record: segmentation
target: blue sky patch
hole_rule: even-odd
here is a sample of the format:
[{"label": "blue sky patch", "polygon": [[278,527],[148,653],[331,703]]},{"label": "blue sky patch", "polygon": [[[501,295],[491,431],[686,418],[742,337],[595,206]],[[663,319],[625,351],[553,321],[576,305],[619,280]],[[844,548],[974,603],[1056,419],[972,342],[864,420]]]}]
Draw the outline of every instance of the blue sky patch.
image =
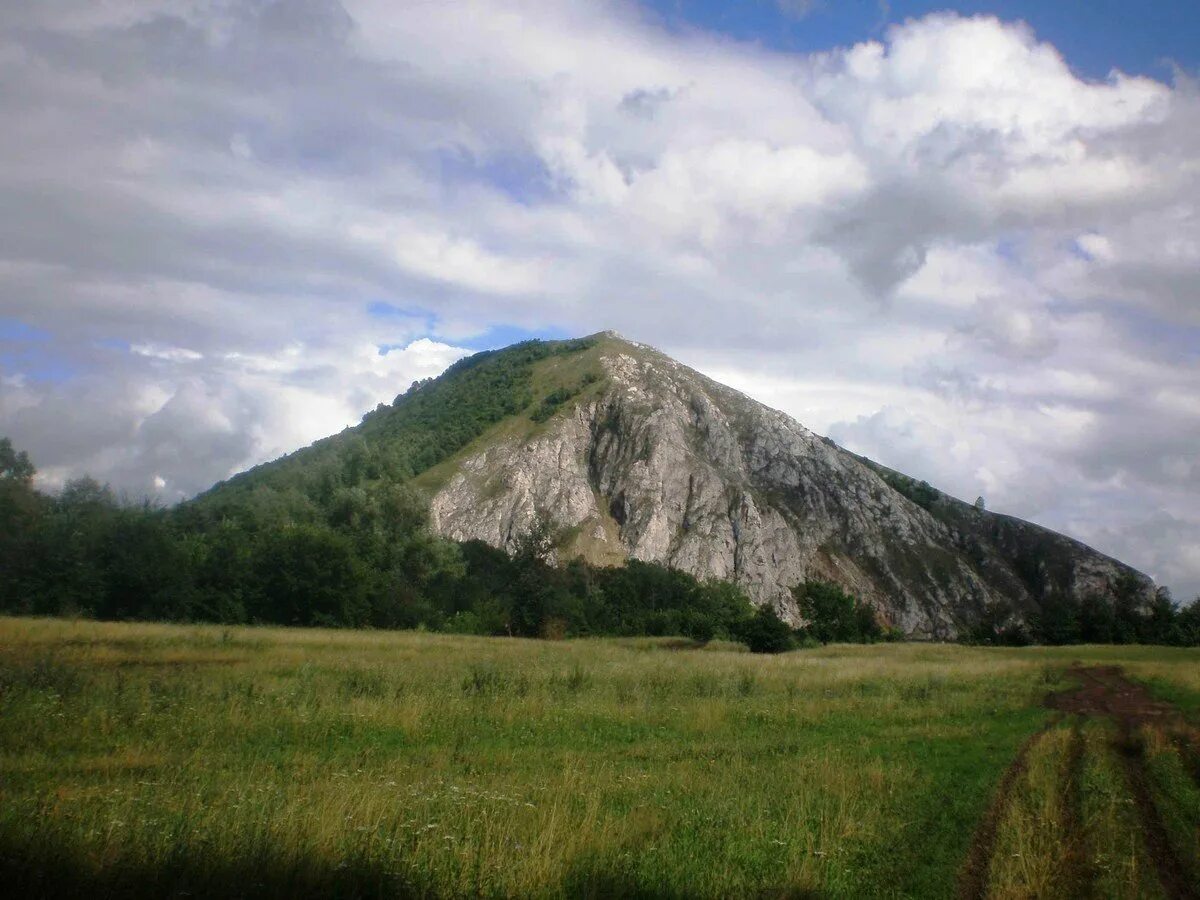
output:
[{"label": "blue sky patch", "polygon": [[29,325],[19,320],[10,318],[0,318],[0,342],[47,342],[51,337],[49,332]]},{"label": "blue sky patch", "polygon": [[58,383],[66,381],[80,373],[81,368],[64,353],[53,347],[53,335],[49,332],[12,318],[0,318],[0,372],[9,375],[20,375],[31,381]]},{"label": "blue sky patch", "polygon": [[519,342],[533,339],[548,340],[560,340],[569,338],[574,336],[559,328],[554,327],[537,329],[528,329],[507,325],[501,325],[492,327],[477,336],[463,340],[451,340],[439,337],[435,338],[455,345],[478,351],[501,348]]},{"label": "blue sky patch", "polygon": [[16,351],[0,351],[0,372],[11,375],[20,375],[33,382],[63,383],[81,374],[82,370],[78,365],[60,353],[35,345]]},{"label": "blue sky patch", "polygon": [[531,152],[525,155],[504,154],[481,160],[477,159],[467,150],[442,149],[437,156],[443,183],[448,184],[472,182],[485,184],[499,191],[509,198],[524,205],[530,205],[549,198],[553,193],[553,185],[549,173],[541,159]]},{"label": "blue sky patch", "polygon": [[414,315],[412,312],[383,301],[376,301],[368,304],[368,312],[371,317],[382,319],[400,317],[410,317]]},{"label": "blue sky patch", "polygon": [[995,248],[998,255],[1003,259],[1012,263],[1019,263],[1021,259],[1022,241],[1018,238],[1013,237],[1003,239],[997,242]]},{"label": "blue sky patch", "polygon": [[[951,3],[914,0],[748,0],[731,4],[728,0],[643,0],[643,4],[669,27],[680,29],[695,28],[716,32],[781,51],[809,53],[881,37],[887,25],[950,9],[964,15],[987,14],[1006,20],[1023,20],[1034,29],[1039,40],[1054,43],[1075,72],[1093,80],[1105,79],[1114,67],[1130,74],[1141,74],[1161,78],[1168,74],[1170,61],[1194,73],[1200,62],[1200,4],[1191,0],[1052,0],[961,0]],[[787,10],[808,10],[803,16]]]},{"label": "blue sky patch", "polygon": [[510,325],[494,325],[474,336],[465,338],[450,337],[439,333],[436,314],[421,308],[404,308],[382,301],[375,301],[368,306],[369,315],[378,320],[400,319],[426,322],[424,331],[403,342],[385,342],[377,345],[379,355],[385,355],[393,350],[405,348],[410,341],[424,337],[455,346],[478,351],[505,347],[517,342],[534,339],[549,340],[561,340],[577,336],[557,327],[535,328],[531,329]]}]

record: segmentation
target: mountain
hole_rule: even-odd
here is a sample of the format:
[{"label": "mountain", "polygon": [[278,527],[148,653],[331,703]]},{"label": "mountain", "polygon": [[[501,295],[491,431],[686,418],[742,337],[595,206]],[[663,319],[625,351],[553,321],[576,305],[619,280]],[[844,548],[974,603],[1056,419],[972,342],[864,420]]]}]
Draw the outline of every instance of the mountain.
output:
[{"label": "mountain", "polygon": [[867,601],[885,622],[916,638],[952,639],[998,608],[1028,619],[1061,602],[1078,603],[1091,596],[1150,598],[1154,586],[1147,576],[1072,539],[1016,518],[981,510],[833,444],[789,418],[641,344],[604,333],[575,341],[525,343],[473,356],[370,413],[360,425],[217,486],[197,502],[216,505],[236,494],[304,495],[311,502],[333,502],[335,473],[352,472],[351,480],[366,485],[405,480],[429,496],[431,527],[440,534],[459,541],[478,540],[510,550],[545,517],[560,531],[559,559],[581,556],[598,564],[619,564],[628,558],[659,562],[701,577],[728,579],[741,584],[756,603],[772,603],[787,620],[799,619],[791,588],[809,578],[836,582]]}]

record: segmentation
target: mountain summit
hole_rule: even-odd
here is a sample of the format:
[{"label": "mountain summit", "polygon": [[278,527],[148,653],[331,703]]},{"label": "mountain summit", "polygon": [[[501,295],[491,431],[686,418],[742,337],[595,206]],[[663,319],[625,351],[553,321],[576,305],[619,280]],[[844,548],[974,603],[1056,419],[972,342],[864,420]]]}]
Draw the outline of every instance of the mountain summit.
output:
[{"label": "mountain summit", "polygon": [[605,332],[573,342],[528,342],[470,357],[365,417],[361,425],[218,486],[212,494],[262,485],[356,455],[362,458],[368,479],[408,479],[430,497],[430,525],[443,536],[511,549],[544,519],[559,529],[559,559],[582,556],[592,562],[618,564],[629,558],[659,562],[695,575],[734,580],[758,603],[770,603],[793,622],[799,617],[790,588],[810,578],[837,582],[870,603],[885,622],[916,638],[953,638],[998,608],[1028,619],[1056,602],[1078,603],[1089,597],[1148,596],[1153,586],[1146,576],[1070,538],[1024,521],[977,508],[839,447],[788,417],[712,380],[647,346]]}]

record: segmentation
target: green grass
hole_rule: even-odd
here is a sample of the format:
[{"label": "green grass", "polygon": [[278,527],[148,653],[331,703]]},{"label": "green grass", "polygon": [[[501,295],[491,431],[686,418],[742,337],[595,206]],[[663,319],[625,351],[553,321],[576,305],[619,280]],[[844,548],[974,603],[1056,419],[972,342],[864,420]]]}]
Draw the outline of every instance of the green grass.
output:
[{"label": "green grass", "polygon": [[[1049,715],[1040,702],[1081,648],[1050,652],[921,645],[841,646],[767,657],[669,639],[544,642],[404,633],[205,627],[0,619],[0,875],[18,893],[153,894],[536,896],[950,896],[976,822],[1016,749]],[[1194,651],[1171,664],[1183,671],[1200,660]],[[1127,648],[1131,669],[1141,650]]]},{"label": "green grass", "polygon": [[1138,817],[1118,760],[1112,748],[1115,727],[1109,722],[1094,722],[1086,725],[1087,752],[1083,775],[1083,819],[1089,854],[1095,871],[1094,896],[1108,898],[1156,898],[1164,896],[1140,832]]},{"label": "green grass", "polygon": [[1167,836],[1191,883],[1200,885],[1200,785],[1187,770],[1187,765],[1180,752],[1180,747],[1169,734],[1161,730],[1143,727],[1137,736],[1144,750],[1148,771],[1150,788],[1155,804],[1161,815]]},{"label": "green grass", "polygon": [[989,873],[990,896],[1051,897],[1071,896],[1070,871],[1064,864],[1064,846],[1059,838],[1065,813],[1060,781],[1072,734],[1069,728],[1059,727],[1050,731],[1034,744],[1028,755],[1026,771],[1008,799],[998,831],[994,857]]},{"label": "green grass", "polygon": [[[587,348],[576,352],[551,355],[532,364],[529,371],[529,394],[533,402],[522,410],[490,425],[456,451],[419,474],[412,483],[423,492],[432,495],[442,488],[461,468],[463,461],[503,442],[529,440],[549,430],[548,420],[539,422],[531,418],[546,396],[556,391],[565,390],[572,396],[558,407],[557,414],[572,410],[585,401],[594,399],[604,391],[604,367],[601,361],[602,350],[612,349],[613,340],[604,336],[592,341]],[[486,486],[486,491],[500,492],[506,488],[503,484],[494,483]]]}]

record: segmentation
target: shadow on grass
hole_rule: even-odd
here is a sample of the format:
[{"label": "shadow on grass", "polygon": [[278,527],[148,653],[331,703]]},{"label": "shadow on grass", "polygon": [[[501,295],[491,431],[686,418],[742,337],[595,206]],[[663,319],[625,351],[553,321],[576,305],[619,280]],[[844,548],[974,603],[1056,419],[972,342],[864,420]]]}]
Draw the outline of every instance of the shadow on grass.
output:
[{"label": "shadow on grass", "polygon": [[315,860],[222,860],[177,854],[162,861],[97,860],[66,852],[39,852],[33,856],[3,845],[0,849],[0,884],[7,896],[49,898],[184,898],[188,897],[235,898],[391,898],[432,897],[438,894],[428,885],[415,882],[405,873],[390,872],[371,862],[327,865]]},{"label": "shadow on grass", "polygon": [[[0,843],[0,882],[6,896],[100,900],[104,898],[296,898],[427,898],[447,896],[433,885],[402,871],[388,870],[378,861],[349,862],[331,865],[318,860],[255,859],[219,860],[179,853],[161,861],[97,860],[79,854],[43,850],[32,854]],[[592,859],[575,866],[561,883],[538,893],[546,896],[578,898],[628,898],[632,900],[688,900],[698,895],[666,886],[643,884],[633,875],[612,870]],[[755,892],[754,897],[799,900],[816,900],[820,895],[811,891],[785,888]],[[505,896],[496,886],[481,885],[463,892],[460,896]]]}]

